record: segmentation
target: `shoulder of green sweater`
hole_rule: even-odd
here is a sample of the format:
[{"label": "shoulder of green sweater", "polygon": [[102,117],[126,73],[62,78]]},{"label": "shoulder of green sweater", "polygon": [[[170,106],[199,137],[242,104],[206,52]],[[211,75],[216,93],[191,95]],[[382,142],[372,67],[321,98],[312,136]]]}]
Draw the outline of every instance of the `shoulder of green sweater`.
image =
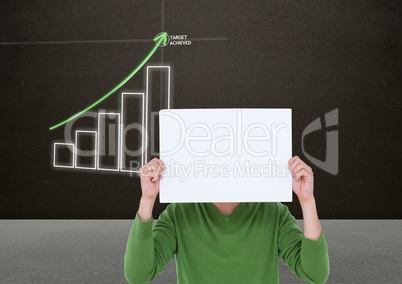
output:
[{"label": "shoulder of green sweater", "polygon": [[194,206],[196,206],[192,203],[170,203],[160,215],[159,218],[168,218],[172,220],[173,221],[177,218],[179,218],[194,211]]},{"label": "shoulder of green sweater", "polygon": [[293,217],[294,219],[293,215],[289,209],[287,205],[280,202],[278,202],[276,203],[279,214],[279,215],[284,216],[290,217],[289,216],[289,215]]},{"label": "shoulder of green sweater", "polygon": [[277,225],[281,227],[285,225],[287,226],[291,225],[292,226],[297,226],[296,220],[290,211],[287,205],[280,202],[273,202],[272,204],[271,202],[271,206],[270,210],[273,217],[277,221]]},{"label": "shoulder of green sweater", "polygon": [[159,216],[158,220],[159,219],[164,218],[172,218],[172,217],[175,213],[177,207],[177,203],[169,203],[166,208],[162,212]]},{"label": "shoulder of green sweater", "polygon": [[194,206],[194,204],[192,203],[170,203],[163,212],[165,212],[170,215],[172,216],[176,215],[180,212],[182,211],[189,210],[189,207],[193,208]]},{"label": "shoulder of green sweater", "polygon": [[265,203],[261,203],[261,207],[265,209],[270,215],[276,215],[279,217],[288,211],[288,207],[280,202],[263,202]]}]

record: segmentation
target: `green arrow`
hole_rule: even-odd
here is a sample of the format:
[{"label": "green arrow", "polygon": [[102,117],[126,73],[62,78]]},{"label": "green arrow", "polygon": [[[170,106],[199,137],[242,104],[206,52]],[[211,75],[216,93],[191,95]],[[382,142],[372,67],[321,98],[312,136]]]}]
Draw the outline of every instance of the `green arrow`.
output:
[{"label": "green arrow", "polygon": [[107,93],[99,99],[84,109],[73,115],[67,119],[54,125],[49,128],[49,130],[53,130],[65,124],[81,115],[94,107],[99,104],[114,93],[119,89],[139,71],[148,60],[149,60],[159,47],[167,46],[168,39],[168,35],[165,31],[157,35],[154,39],[156,44],[146,57],[142,61],[131,73],[112,89]]}]

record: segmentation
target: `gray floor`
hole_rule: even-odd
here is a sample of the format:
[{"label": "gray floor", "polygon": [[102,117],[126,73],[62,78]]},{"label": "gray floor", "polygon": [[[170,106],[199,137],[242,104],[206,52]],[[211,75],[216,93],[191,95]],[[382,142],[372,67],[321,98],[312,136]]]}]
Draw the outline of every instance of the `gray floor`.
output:
[{"label": "gray floor", "polygon": [[[123,257],[128,234],[131,227],[132,221],[128,220],[0,220],[0,283],[126,283],[123,274]],[[331,264],[331,274],[327,283],[402,283],[402,220],[323,220],[322,224],[326,233]],[[174,263],[172,261],[165,270],[153,283],[176,283],[176,279]],[[280,273],[281,283],[301,283],[281,262]]]}]

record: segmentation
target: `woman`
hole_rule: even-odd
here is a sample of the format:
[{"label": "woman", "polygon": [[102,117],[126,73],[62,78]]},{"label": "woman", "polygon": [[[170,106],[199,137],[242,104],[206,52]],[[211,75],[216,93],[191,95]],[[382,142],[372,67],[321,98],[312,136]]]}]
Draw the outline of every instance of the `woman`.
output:
[{"label": "woman", "polygon": [[286,206],[280,203],[175,203],[168,206],[153,227],[152,211],[159,189],[159,181],[165,168],[162,161],[156,158],[140,168],[142,195],[139,208],[127,242],[125,258],[125,277],[129,283],[145,283],[152,280],[175,255],[178,283],[279,283],[278,266],[278,255],[298,277],[308,283],[325,283],[329,274],[329,263],[326,240],[318,218],[313,191],[313,170],[296,155],[289,160],[288,167],[292,175],[293,190],[298,197],[303,212],[304,232],[300,230],[294,218]]}]

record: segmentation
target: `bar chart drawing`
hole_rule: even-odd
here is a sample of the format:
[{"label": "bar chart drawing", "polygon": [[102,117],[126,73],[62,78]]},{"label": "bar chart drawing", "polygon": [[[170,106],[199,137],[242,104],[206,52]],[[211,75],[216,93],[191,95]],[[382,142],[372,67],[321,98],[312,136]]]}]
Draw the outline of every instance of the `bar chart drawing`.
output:
[{"label": "bar chart drawing", "polygon": [[[53,143],[53,167],[70,169],[118,172],[139,173],[139,168],[147,162],[151,155],[158,155],[159,125],[155,121],[160,109],[170,109],[172,102],[170,89],[171,85],[171,66],[146,66],[146,77],[145,92],[121,92],[119,98],[120,112],[100,111],[96,114],[96,125],[94,130],[80,129],[75,130],[74,141],[59,141]],[[151,151],[147,150],[152,147]]]}]

